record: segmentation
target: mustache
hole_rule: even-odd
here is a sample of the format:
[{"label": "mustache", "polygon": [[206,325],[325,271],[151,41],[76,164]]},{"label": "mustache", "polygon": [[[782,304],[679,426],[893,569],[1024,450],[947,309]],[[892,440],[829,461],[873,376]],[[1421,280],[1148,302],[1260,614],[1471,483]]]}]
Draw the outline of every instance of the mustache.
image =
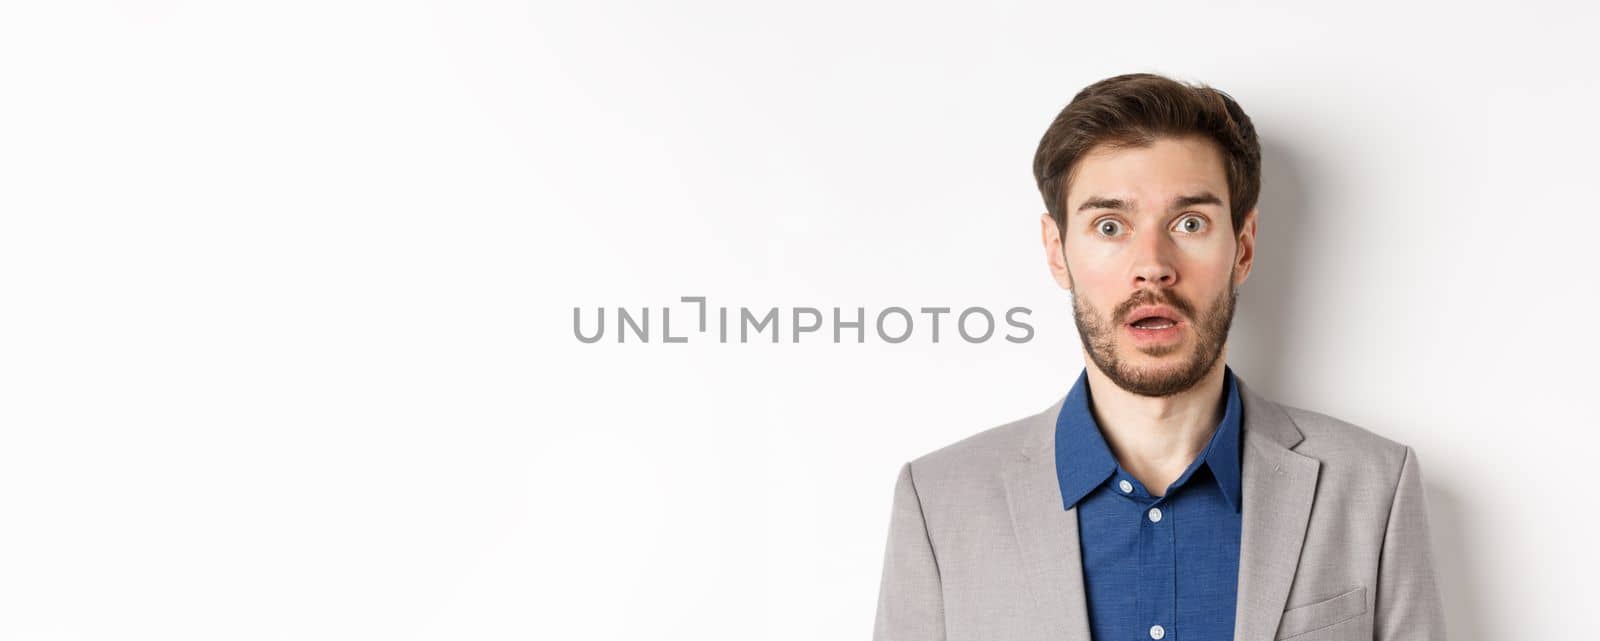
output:
[{"label": "mustache", "polygon": [[1188,301],[1179,296],[1170,293],[1161,293],[1151,290],[1140,290],[1115,308],[1113,317],[1119,322],[1126,322],[1127,315],[1135,308],[1148,305],[1164,305],[1172,308],[1186,318],[1194,318],[1193,305]]}]

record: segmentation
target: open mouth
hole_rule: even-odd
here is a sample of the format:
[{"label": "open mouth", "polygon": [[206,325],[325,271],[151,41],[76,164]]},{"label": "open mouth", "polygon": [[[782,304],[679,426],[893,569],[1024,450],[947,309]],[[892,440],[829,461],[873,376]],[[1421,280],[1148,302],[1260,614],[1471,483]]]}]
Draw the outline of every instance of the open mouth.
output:
[{"label": "open mouth", "polygon": [[1152,341],[1174,341],[1180,336],[1179,329],[1184,322],[1177,312],[1166,306],[1154,305],[1136,309],[1127,316],[1132,320],[1126,323],[1128,330],[1136,340],[1143,342]]},{"label": "open mouth", "polygon": [[1172,319],[1159,316],[1150,316],[1131,323],[1132,327],[1149,330],[1156,330],[1169,328],[1177,325],[1177,321]]}]

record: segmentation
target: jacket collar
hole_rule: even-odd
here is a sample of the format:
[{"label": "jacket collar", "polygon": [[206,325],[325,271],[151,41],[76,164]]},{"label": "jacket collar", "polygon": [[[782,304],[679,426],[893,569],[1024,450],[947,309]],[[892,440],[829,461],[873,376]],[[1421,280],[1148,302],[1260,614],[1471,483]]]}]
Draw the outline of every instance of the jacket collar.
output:
[{"label": "jacket collar", "polygon": [[[1255,393],[1242,377],[1234,377],[1240,399],[1243,448],[1240,467],[1242,518],[1234,641],[1273,641],[1299,561],[1319,474],[1320,460],[1290,450],[1305,438],[1282,406]],[[1023,561],[1022,573],[1040,623],[1050,636],[1065,641],[1090,641],[1076,508],[1060,509],[1064,503],[1056,465],[1055,426],[1067,399],[1063,396],[1042,412],[1023,420],[1022,446],[1001,473],[1014,532]]]}]

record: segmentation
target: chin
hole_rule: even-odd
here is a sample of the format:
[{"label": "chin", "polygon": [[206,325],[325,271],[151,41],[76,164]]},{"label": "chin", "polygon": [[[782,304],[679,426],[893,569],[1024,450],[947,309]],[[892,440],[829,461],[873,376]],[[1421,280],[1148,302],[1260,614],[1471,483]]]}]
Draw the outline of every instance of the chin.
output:
[{"label": "chin", "polygon": [[1178,342],[1149,349],[1133,346],[1127,348],[1124,355],[1125,362],[1136,363],[1146,363],[1160,365],[1167,365],[1182,364],[1185,360],[1193,357],[1191,343],[1187,338]]},{"label": "chin", "polygon": [[1147,376],[1162,376],[1187,371],[1192,365],[1190,360],[1174,356],[1160,359],[1147,359],[1127,361],[1129,370]]}]

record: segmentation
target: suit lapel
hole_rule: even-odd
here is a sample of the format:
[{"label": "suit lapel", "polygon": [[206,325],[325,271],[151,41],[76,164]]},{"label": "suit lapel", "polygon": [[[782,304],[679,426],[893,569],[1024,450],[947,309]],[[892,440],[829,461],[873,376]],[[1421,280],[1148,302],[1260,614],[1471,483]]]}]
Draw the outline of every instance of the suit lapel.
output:
[{"label": "suit lapel", "polygon": [[[1303,544],[1319,471],[1319,461],[1289,450],[1304,437],[1281,407],[1257,394],[1235,373],[1243,407],[1241,472],[1243,500],[1240,559],[1234,641],[1272,641],[1284,608]],[[1064,398],[1028,420],[1022,450],[1002,471],[1012,523],[1024,565],[1024,578],[1046,634],[1063,641],[1090,641],[1076,508],[1064,511],[1055,465],[1054,428]]]},{"label": "suit lapel", "polygon": [[1021,452],[1002,472],[1012,523],[1023,561],[1024,580],[1034,602],[1040,628],[1049,638],[1064,641],[1091,641],[1083,579],[1076,509],[1064,510],[1055,464],[1054,446],[1054,424],[1065,397],[1050,408],[1030,418]]},{"label": "suit lapel", "polygon": [[1243,428],[1244,444],[1241,465],[1243,503],[1234,641],[1273,641],[1298,564],[1318,478],[1320,461],[1289,450],[1304,438],[1281,407],[1259,396],[1235,374],[1244,410]]}]

